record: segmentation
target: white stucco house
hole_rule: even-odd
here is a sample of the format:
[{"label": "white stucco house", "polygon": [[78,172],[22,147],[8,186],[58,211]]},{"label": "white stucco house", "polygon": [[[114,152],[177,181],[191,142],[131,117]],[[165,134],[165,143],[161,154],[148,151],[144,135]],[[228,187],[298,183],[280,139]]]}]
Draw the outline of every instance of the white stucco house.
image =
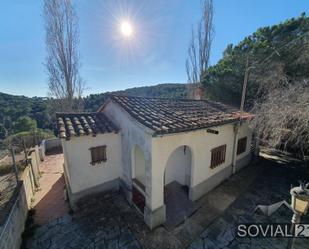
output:
[{"label": "white stucco house", "polygon": [[65,158],[64,169],[69,199],[72,206],[82,197],[94,193],[121,189],[128,201],[138,209],[147,225],[152,228],[164,223],[166,219],[165,191],[170,183],[175,182],[184,188],[188,200],[195,201],[250,162],[251,156],[250,145],[251,147],[252,132],[248,124],[251,114],[247,113],[240,115],[239,111],[229,106],[216,102],[199,100],[147,98],[127,96],[111,95],[108,99],[96,113],[57,113],[58,131],[61,139]]}]

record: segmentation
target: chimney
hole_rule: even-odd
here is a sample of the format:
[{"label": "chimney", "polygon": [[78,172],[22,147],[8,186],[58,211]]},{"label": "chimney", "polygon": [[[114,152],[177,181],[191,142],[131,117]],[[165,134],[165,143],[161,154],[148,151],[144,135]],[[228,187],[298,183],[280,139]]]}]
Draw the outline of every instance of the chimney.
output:
[{"label": "chimney", "polygon": [[200,85],[195,87],[194,86],[193,92],[193,96],[194,100],[202,100],[204,96],[204,88]]}]

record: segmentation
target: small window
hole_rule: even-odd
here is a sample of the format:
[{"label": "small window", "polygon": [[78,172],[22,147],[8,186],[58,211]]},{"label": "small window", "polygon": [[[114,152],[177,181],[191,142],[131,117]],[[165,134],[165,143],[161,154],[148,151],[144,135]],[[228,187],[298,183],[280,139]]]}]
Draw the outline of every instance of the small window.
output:
[{"label": "small window", "polygon": [[247,143],[247,137],[243,137],[245,138],[242,138],[238,140],[237,151],[237,155],[238,155],[246,151]]},{"label": "small window", "polygon": [[94,164],[103,162],[107,161],[106,152],[106,145],[104,145],[102,146],[94,147],[90,148],[91,154],[91,164],[94,165]]},{"label": "small window", "polygon": [[226,145],[222,145],[222,146],[217,147],[211,150],[211,164],[210,168],[212,168],[212,169],[220,165],[225,162],[226,149]]}]

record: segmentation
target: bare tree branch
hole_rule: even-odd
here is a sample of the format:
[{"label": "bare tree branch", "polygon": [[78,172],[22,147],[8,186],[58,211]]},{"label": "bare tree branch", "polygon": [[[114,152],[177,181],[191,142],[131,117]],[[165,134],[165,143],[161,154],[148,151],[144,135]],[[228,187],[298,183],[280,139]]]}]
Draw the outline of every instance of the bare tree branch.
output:
[{"label": "bare tree branch", "polygon": [[203,12],[202,17],[197,27],[196,33],[192,27],[192,34],[190,43],[188,49],[188,57],[186,61],[186,70],[188,79],[188,83],[194,84],[196,83],[200,83],[209,66],[209,60],[214,33],[213,22],[213,0],[205,0],[203,4]]},{"label": "bare tree branch", "polygon": [[45,65],[49,79],[48,78],[49,93],[51,97],[55,98],[56,102],[62,111],[70,111],[82,108],[81,107],[79,102],[85,88],[84,83],[79,74],[79,68],[80,66],[77,48],[79,42],[77,17],[71,2],[70,0],[44,0],[44,14],[46,34],[46,40],[47,56]]},{"label": "bare tree branch", "polygon": [[256,115],[255,119],[253,121],[253,125],[259,131],[259,136],[263,142],[272,147],[279,147],[283,149],[293,149],[300,152],[299,153],[304,159],[305,152],[309,150],[309,80],[304,80],[299,82],[286,82],[286,84],[279,84],[275,87],[271,86],[268,92],[261,98],[256,101],[253,111]]}]

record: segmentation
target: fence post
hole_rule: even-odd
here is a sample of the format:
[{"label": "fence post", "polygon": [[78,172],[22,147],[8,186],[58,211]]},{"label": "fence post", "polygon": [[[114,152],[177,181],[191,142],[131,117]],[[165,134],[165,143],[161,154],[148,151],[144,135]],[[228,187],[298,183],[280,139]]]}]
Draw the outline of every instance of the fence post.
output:
[{"label": "fence post", "polygon": [[22,137],[22,144],[25,156],[25,160],[27,161],[27,157],[28,158],[26,145],[24,140]]},{"label": "fence post", "polygon": [[[30,161],[30,165],[29,165],[31,170],[31,174],[32,174],[35,187],[37,187],[37,189],[40,185],[35,173],[34,169],[34,165],[35,163],[36,165],[37,161],[34,163],[33,156],[32,156]],[[36,161],[36,158],[35,159]]]},{"label": "fence post", "polygon": [[17,165],[16,166],[15,154],[13,146],[11,146],[11,153],[13,164],[13,168],[17,183],[19,180],[19,175]]}]

